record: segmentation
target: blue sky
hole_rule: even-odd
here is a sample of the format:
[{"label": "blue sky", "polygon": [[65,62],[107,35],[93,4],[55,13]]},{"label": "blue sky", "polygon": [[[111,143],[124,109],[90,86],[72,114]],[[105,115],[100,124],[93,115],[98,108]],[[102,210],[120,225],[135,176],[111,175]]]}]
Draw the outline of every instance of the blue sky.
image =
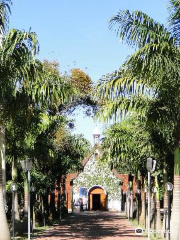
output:
[{"label": "blue sky", "polygon": [[[167,0],[93,0],[89,1],[85,0],[53,0],[49,1],[45,0],[14,0],[12,8],[11,23],[10,27],[27,30],[30,28],[37,33],[40,44],[40,52],[39,59],[57,60],[60,64],[60,69],[62,72],[67,71],[74,67],[80,68],[89,74],[93,81],[97,81],[103,75],[116,70],[133,51],[124,44],[120,43],[118,39],[113,32],[108,29],[108,21],[112,16],[116,14],[119,9],[140,10],[146,13],[157,21],[165,24],[168,15],[167,10]],[[92,119],[87,118],[83,118],[82,113],[75,117],[77,118],[76,133],[83,133],[92,143],[92,133],[95,125]],[[102,132],[102,124],[98,124]]]}]

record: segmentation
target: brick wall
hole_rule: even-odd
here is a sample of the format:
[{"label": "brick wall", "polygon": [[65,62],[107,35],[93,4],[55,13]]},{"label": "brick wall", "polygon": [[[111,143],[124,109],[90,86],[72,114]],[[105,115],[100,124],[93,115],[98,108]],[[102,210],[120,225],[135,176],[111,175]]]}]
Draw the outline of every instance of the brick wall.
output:
[{"label": "brick wall", "polygon": [[72,211],[72,188],[71,183],[70,185],[71,180],[75,179],[78,175],[78,172],[74,173],[71,173],[66,175],[65,190],[66,188],[66,204],[68,211],[68,212]]}]

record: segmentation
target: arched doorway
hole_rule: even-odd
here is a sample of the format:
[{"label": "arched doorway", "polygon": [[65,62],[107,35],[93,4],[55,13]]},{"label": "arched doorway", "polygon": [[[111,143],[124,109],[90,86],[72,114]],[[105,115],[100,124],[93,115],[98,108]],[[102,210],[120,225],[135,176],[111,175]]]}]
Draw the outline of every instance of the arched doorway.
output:
[{"label": "arched doorway", "polygon": [[98,186],[93,186],[89,191],[88,195],[89,201],[89,209],[90,211],[95,210],[106,210],[106,193],[102,187]]}]

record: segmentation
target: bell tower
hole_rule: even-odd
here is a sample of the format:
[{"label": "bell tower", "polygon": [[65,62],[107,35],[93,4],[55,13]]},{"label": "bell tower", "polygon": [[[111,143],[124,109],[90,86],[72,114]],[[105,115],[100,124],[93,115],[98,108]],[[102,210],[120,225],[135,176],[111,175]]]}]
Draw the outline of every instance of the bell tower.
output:
[{"label": "bell tower", "polygon": [[100,145],[100,133],[98,127],[96,126],[93,132],[94,145]]}]

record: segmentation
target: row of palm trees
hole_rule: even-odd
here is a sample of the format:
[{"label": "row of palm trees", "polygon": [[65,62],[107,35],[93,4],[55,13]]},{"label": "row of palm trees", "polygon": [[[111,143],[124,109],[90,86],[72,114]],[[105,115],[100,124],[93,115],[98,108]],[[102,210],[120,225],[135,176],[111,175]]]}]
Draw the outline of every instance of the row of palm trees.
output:
[{"label": "row of palm trees", "polygon": [[[102,99],[103,103],[98,114],[99,118],[107,121],[127,119],[126,121],[111,127],[106,134],[105,146],[110,148],[109,152],[105,151],[105,155],[114,160],[114,165],[135,168],[139,168],[143,175],[146,158],[152,156],[157,159],[159,163],[158,168],[159,172],[163,169],[170,174],[172,167],[174,167],[173,178],[174,185],[173,196],[173,206],[171,220],[171,239],[179,239],[180,219],[180,197],[179,193],[180,189],[180,77],[179,73],[180,53],[180,0],[169,0],[169,15],[167,27],[155,21],[145,13],[138,11],[131,12],[128,10],[118,12],[110,21],[110,29],[115,31],[118,37],[124,42],[135,49],[135,53],[129,57],[119,69],[105,78],[100,80],[96,94],[96,97]],[[108,140],[113,133],[115,137],[108,145]],[[173,155],[173,165],[171,159]]]},{"label": "row of palm trees", "polygon": [[[52,185],[57,181],[70,169],[76,169],[80,167],[79,162],[89,150],[90,146],[88,142],[81,136],[73,136],[70,131],[73,127],[73,123],[67,119],[67,115],[71,114],[77,106],[82,105],[88,108],[87,110],[96,108],[96,104],[89,97],[92,86],[92,82],[88,75],[87,75],[79,69],[74,69],[69,76],[62,76],[59,72],[59,65],[55,62],[41,61],[36,58],[39,51],[39,44],[37,38],[36,33],[30,31],[26,32],[15,29],[8,29],[11,0],[2,0],[0,3],[0,66],[0,104],[1,108],[0,115],[0,213],[0,240],[10,240],[10,234],[5,211],[5,204],[6,195],[5,186],[8,187],[12,181],[18,183],[20,192],[15,194],[16,204],[16,219],[19,220],[18,207],[18,197],[23,196],[23,190],[22,185],[24,185],[24,195],[25,213],[27,210],[27,178],[22,173],[19,162],[28,157],[34,158],[32,176],[32,181],[37,188],[37,192],[41,191],[43,187]],[[5,146],[6,148],[6,158],[7,164],[5,164]],[[84,84],[82,88],[82,81]],[[6,177],[8,182],[6,183]]]},{"label": "row of palm trees", "polygon": [[[145,188],[147,188],[147,175],[146,162],[147,156],[153,156],[153,158],[157,159],[157,168],[155,172],[150,175],[152,175],[151,182],[151,186],[157,189],[156,195],[157,217],[157,229],[161,230],[161,227],[165,227],[161,225],[160,216],[160,200],[163,199],[163,206],[167,208],[167,193],[165,190],[165,185],[168,181],[172,181],[172,171],[170,170],[171,166],[169,163],[173,161],[172,155],[166,157],[165,153],[168,154],[167,147],[168,143],[159,135],[160,131],[156,131],[149,133],[145,121],[139,120],[136,116],[132,116],[119,123],[113,125],[104,132],[105,136],[102,145],[103,153],[102,158],[108,160],[110,165],[117,169],[118,172],[127,174],[132,173],[134,174],[134,178],[133,182],[129,182],[128,186],[129,190],[135,190],[140,189],[141,193],[141,217],[141,221],[144,225],[145,209]],[[133,196],[137,200],[136,194],[134,192]],[[132,197],[131,201],[133,205],[133,198]],[[167,176],[167,169],[168,171],[168,179]],[[159,141],[161,137],[161,143]],[[152,203],[155,201],[152,199]],[[154,212],[154,210],[152,204],[152,208]],[[153,198],[153,192],[152,195]]]}]

